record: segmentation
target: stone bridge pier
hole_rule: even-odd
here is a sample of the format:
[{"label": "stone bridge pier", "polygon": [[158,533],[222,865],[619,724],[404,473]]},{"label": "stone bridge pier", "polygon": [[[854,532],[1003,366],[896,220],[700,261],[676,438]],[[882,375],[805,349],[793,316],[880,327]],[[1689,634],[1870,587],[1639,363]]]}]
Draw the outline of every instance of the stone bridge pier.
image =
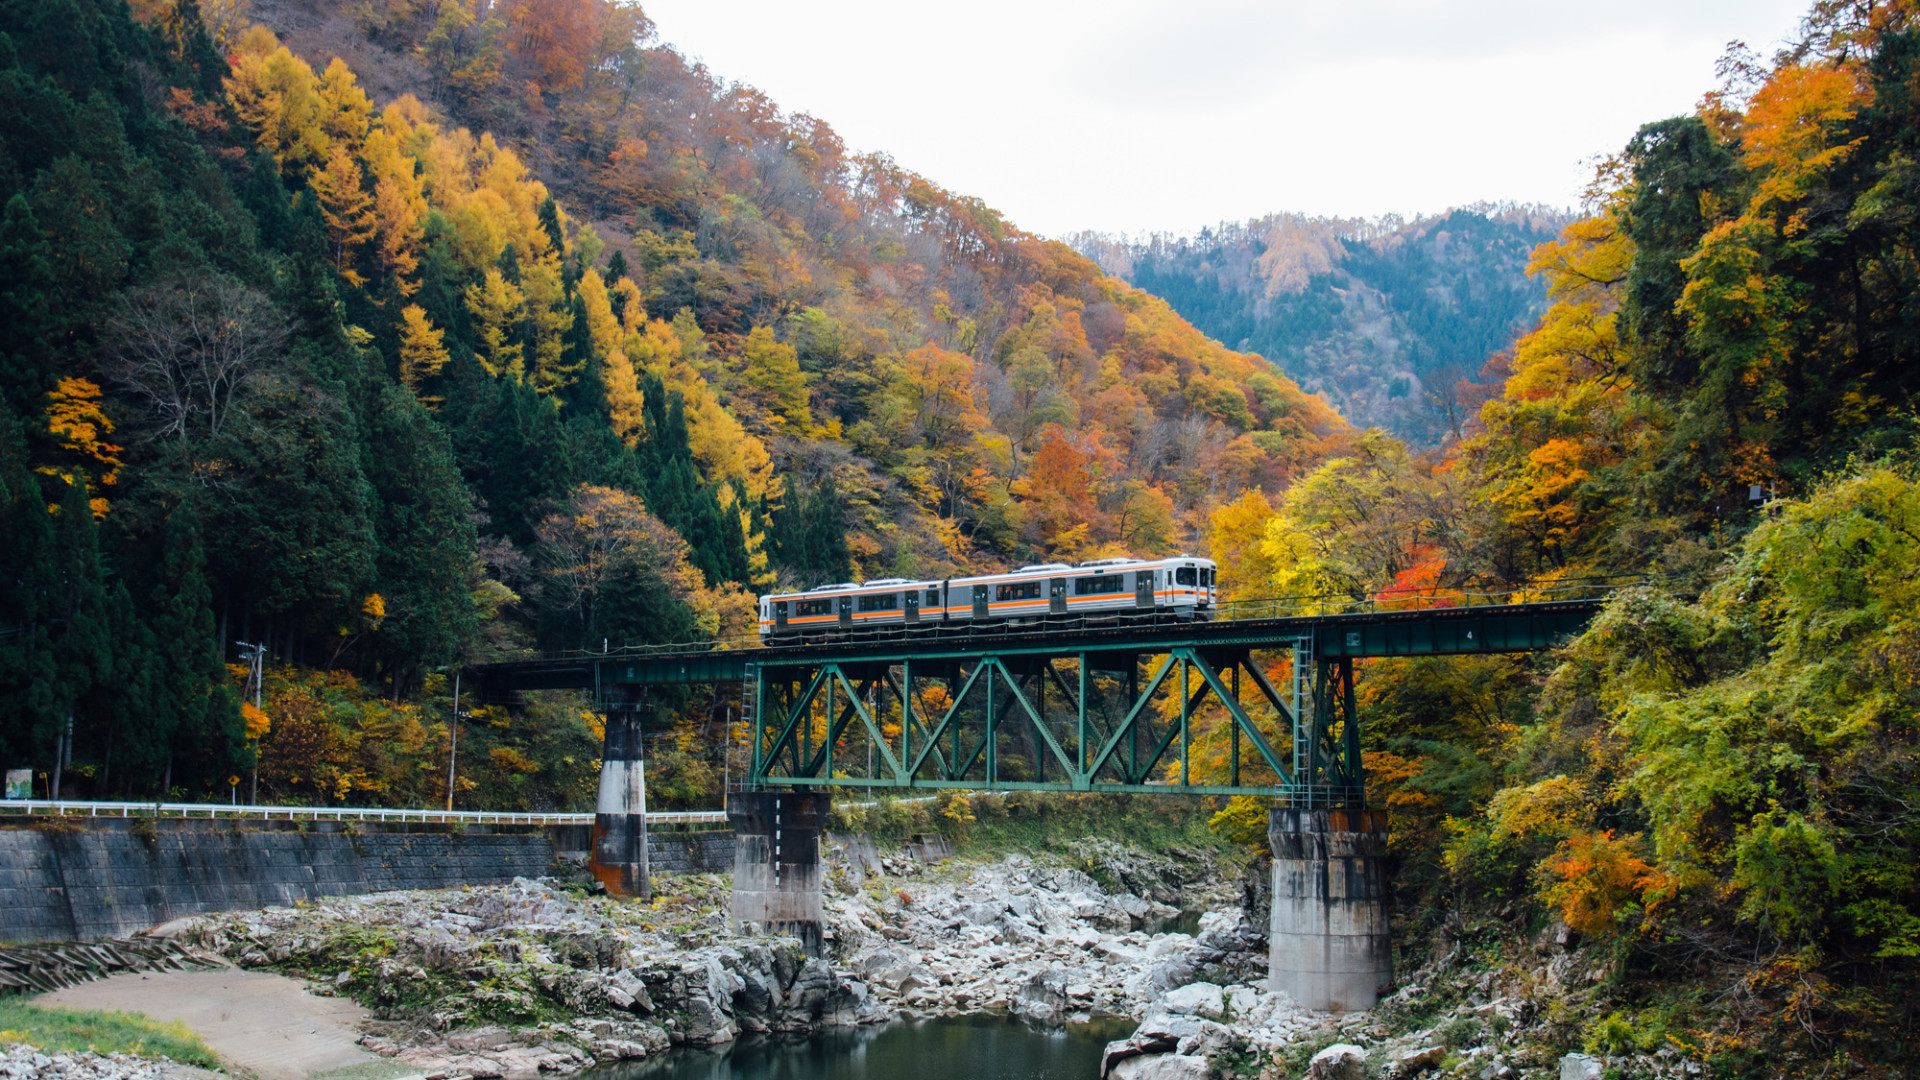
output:
[{"label": "stone bridge pier", "polygon": [[1269,812],[1269,839],[1273,855],[1269,978],[1272,989],[1285,992],[1303,1007],[1317,1011],[1344,1012],[1370,1009],[1393,980],[1389,882],[1386,868],[1388,825],[1385,811],[1275,809]]},{"label": "stone bridge pier", "polygon": [[647,847],[644,741],[640,715],[631,705],[607,708],[600,786],[597,799],[590,870],[612,895],[641,899],[651,899]]},{"label": "stone bridge pier", "polygon": [[728,794],[728,816],[736,836],[731,918],[736,928],[760,931],[799,938],[809,956],[823,955],[823,871],[821,838],[830,808],[830,795],[824,792],[761,791]]}]

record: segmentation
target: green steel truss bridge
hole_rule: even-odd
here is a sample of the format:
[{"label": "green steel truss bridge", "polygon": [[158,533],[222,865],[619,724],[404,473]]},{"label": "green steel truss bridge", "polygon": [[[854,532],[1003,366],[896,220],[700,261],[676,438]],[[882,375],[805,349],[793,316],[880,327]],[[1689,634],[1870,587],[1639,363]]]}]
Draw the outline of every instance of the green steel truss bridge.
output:
[{"label": "green steel truss bridge", "polygon": [[[1036,790],[1274,796],[1295,807],[1360,808],[1364,787],[1353,661],[1364,658],[1507,653],[1551,649],[1579,632],[1621,583],[1582,583],[1523,593],[1445,593],[1339,606],[1316,601],[1258,601],[1226,605],[1211,621],[1008,624],[951,635],[946,627],[900,628],[890,635],[760,647],[758,640],[562,656],[485,666],[478,671],[491,701],[540,689],[592,689],[602,710],[646,712],[650,686],[738,683],[741,709],[732,734],[730,767],[737,786],[758,790],[810,788]],[[1197,741],[1197,716],[1214,709],[1209,737]]]}]

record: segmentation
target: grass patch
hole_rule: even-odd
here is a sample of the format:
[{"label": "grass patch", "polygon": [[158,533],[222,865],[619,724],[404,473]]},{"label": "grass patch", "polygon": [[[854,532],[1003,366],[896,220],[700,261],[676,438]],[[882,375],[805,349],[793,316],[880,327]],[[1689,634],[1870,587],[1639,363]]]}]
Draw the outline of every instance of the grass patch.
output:
[{"label": "grass patch", "polygon": [[0,1042],[28,1043],[48,1052],[92,1051],[168,1058],[180,1063],[209,1068],[221,1067],[216,1054],[190,1029],[180,1022],[161,1022],[133,1013],[37,1006],[16,998],[0,998]]},{"label": "grass patch", "polygon": [[1020,791],[1012,793],[950,792],[933,799],[893,800],[883,797],[871,808],[854,808],[850,799],[835,806],[828,827],[838,830],[867,833],[884,846],[894,845],[917,833],[940,833],[952,843],[959,854],[980,857],[1012,850],[1061,851],[1088,837],[1121,839],[1150,851],[1176,846],[1218,848],[1221,840],[1206,825],[1214,809],[1204,800],[1190,797]]}]

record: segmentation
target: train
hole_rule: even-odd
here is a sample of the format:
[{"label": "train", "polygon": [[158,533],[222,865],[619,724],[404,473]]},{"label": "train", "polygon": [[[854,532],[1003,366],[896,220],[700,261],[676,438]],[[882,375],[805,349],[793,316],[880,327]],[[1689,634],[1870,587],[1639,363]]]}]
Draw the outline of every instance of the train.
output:
[{"label": "train", "polygon": [[1068,621],[1153,619],[1206,620],[1218,604],[1215,562],[1185,555],[1161,559],[1107,558],[1075,563],[1030,564],[1008,573],[929,580],[890,578],[825,585],[803,592],[766,594],[759,598],[758,626],[763,641],[789,642],[814,638],[843,638],[927,628],[967,629]]}]

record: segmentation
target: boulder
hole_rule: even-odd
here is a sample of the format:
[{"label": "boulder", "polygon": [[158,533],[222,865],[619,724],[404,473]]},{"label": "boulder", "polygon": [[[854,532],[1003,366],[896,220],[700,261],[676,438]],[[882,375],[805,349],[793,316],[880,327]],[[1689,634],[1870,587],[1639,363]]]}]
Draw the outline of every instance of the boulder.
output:
[{"label": "boulder", "polygon": [[1166,1012],[1198,1016],[1213,1020],[1220,1020],[1225,1015],[1225,1001],[1222,988],[1214,984],[1201,982],[1188,984],[1171,991],[1160,999],[1159,1007]]},{"label": "boulder", "polygon": [[1209,1073],[1208,1063],[1204,1058],[1178,1054],[1161,1054],[1135,1057],[1118,1062],[1110,1076],[1117,1080],[1207,1080]]},{"label": "boulder", "polygon": [[1316,1053],[1310,1061],[1306,1077],[1310,1080],[1365,1080],[1366,1049],[1350,1044],[1334,1044]]},{"label": "boulder", "polygon": [[1067,1008],[1069,1003],[1067,974],[1059,968],[1050,968],[1034,973],[1016,993],[1011,1008],[1014,1013],[1034,1021],[1044,1022],[1056,1020]]},{"label": "boulder", "polygon": [[1604,1064],[1599,1058],[1583,1053],[1571,1053],[1562,1057],[1558,1075],[1560,1080],[1601,1080],[1604,1074]]},{"label": "boulder", "polygon": [[1447,1050],[1445,1046],[1436,1045],[1415,1050],[1396,1059],[1393,1065],[1393,1074],[1398,1077],[1411,1077],[1438,1066],[1445,1058]]}]

